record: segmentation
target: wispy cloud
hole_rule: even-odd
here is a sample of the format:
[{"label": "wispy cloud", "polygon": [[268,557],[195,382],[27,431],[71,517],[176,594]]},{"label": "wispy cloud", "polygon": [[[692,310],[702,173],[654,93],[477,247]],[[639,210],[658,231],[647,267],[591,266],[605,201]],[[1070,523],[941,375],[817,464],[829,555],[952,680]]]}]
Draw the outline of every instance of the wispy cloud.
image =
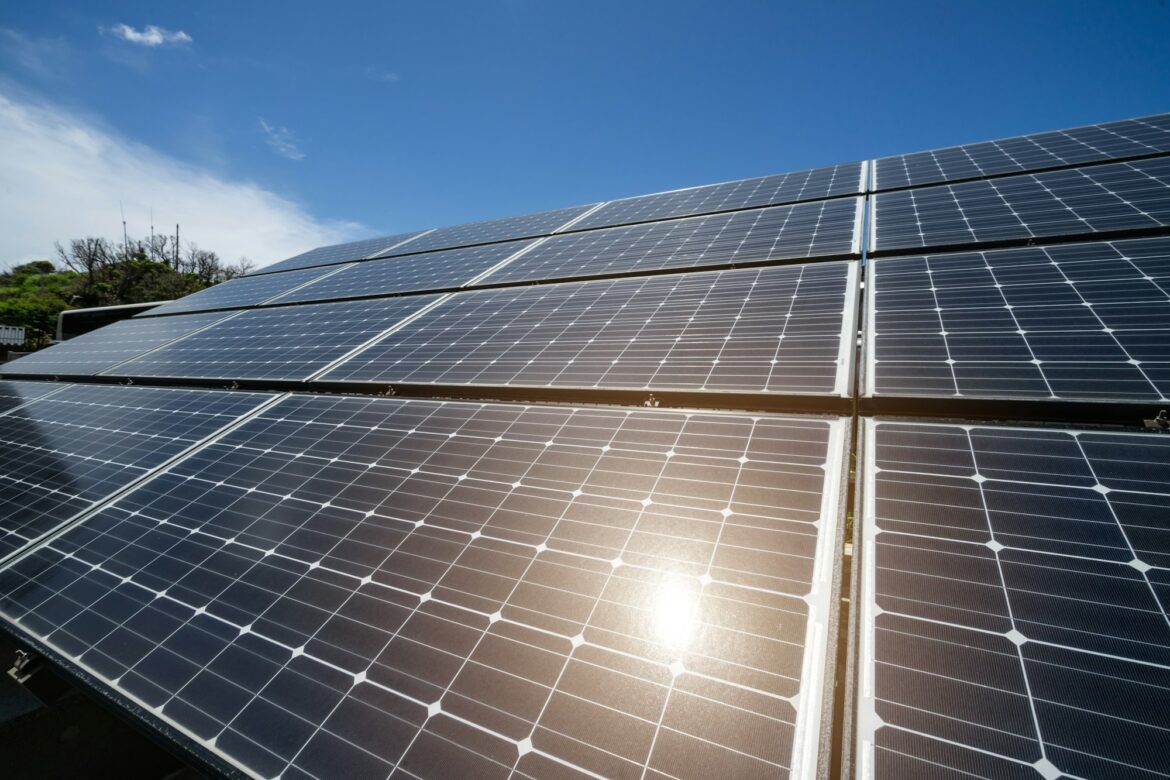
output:
[{"label": "wispy cloud", "polygon": [[181,222],[182,235],[234,262],[244,255],[261,266],[317,246],[351,240],[365,233],[359,224],[318,220],[301,206],[252,182],[230,180],[173,158],[114,133],[89,120],[55,106],[35,103],[0,93],[0,205],[0,265],[52,256],[54,242],[88,235],[121,237],[119,201],[123,203],[132,233],[147,233],[152,208],[156,225],[168,231]]},{"label": "wispy cloud", "polygon": [[260,117],[259,122],[260,127],[265,136],[266,143],[276,154],[291,160],[298,161],[304,159],[306,155],[298,147],[294,134],[287,127],[270,125],[264,118]]},{"label": "wispy cloud", "polygon": [[401,81],[399,74],[385,69],[374,67],[367,67],[365,70],[366,75],[374,80],[389,83]]},{"label": "wispy cloud", "polygon": [[65,76],[72,54],[70,47],[63,38],[49,38],[33,37],[14,29],[0,28],[0,58],[14,62],[34,76],[44,79],[59,79]]},{"label": "wispy cloud", "polygon": [[192,43],[192,37],[184,31],[173,31],[153,25],[147,25],[141,31],[125,24],[118,24],[108,28],[99,27],[100,32],[111,35],[127,42],[152,48],[165,45],[182,45]]}]

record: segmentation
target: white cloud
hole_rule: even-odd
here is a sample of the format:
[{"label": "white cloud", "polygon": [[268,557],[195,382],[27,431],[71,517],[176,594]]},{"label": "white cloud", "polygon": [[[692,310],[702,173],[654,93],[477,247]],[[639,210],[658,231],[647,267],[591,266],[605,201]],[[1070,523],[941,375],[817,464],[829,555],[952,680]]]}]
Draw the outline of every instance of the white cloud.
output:
[{"label": "white cloud", "polygon": [[107,33],[128,42],[149,47],[155,47],[163,45],[177,45],[188,44],[192,42],[192,37],[183,31],[172,31],[153,25],[148,25],[140,31],[125,24],[119,24],[109,28],[99,28],[99,31]]},{"label": "white cloud", "polygon": [[265,136],[266,144],[277,154],[288,159],[298,161],[304,159],[306,155],[301,151],[297,145],[295,137],[291,130],[282,126],[272,126],[261,117],[258,122]]},{"label": "white cloud", "polygon": [[250,182],[228,180],[127,139],[57,107],[35,104],[0,94],[0,224],[0,265],[52,257],[54,242],[91,235],[121,239],[119,201],[123,204],[132,236],[148,234],[151,208],[157,230],[169,232],[180,222],[183,241],[192,240],[232,263],[244,256],[261,266],[321,245],[352,240],[366,233],[357,223],[322,221],[311,216],[302,206]]}]

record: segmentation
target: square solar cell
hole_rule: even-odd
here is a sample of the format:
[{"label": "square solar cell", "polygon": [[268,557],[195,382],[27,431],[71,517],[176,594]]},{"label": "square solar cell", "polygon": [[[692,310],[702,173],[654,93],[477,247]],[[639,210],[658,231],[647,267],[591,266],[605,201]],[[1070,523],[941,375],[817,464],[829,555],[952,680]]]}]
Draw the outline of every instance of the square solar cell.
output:
[{"label": "square solar cell", "polygon": [[1170,238],[1154,238],[979,252],[878,259],[870,264],[871,297],[866,330],[866,390],[869,395],[1153,401],[1170,399]]},{"label": "square solar cell", "polygon": [[495,265],[531,245],[532,241],[515,241],[368,261],[354,265],[315,283],[299,288],[277,298],[273,303],[334,300],[426,290],[441,290],[461,287]]},{"label": "square solar cell", "polygon": [[55,386],[60,391],[0,415],[0,558],[5,557],[121,488],[272,397],[263,394],[84,385]]},{"label": "square solar cell", "polygon": [[138,317],[204,310],[240,308],[259,304],[337,271],[337,267],[321,268],[312,268],[281,273],[242,277],[224,282],[152,309]]},{"label": "square solar cell", "polygon": [[848,395],[852,386],[857,263],[841,262],[508,288],[460,293],[323,375],[322,381],[667,390],[694,390]]},{"label": "square solar cell", "polygon": [[874,161],[876,190],[881,190],[1039,170],[1091,162],[1170,152],[1170,113],[1035,134],[882,158]]},{"label": "square solar cell", "polygon": [[481,284],[543,280],[669,269],[729,265],[780,259],[856,254],[862,206],[861,198],[840,199],[705,216],[554,236],[482,280]]},{"label": "square solar cell", "polygon": [[259,777],[506,776],[710,777],[713,773],[809,777],[816,770],[822,719],[830,715],[833,587],[849,420],[591,408],[464,404],[362,398],[291,396],[0,573],[0,614],[77,666],[126,704],[141,707],[222,763]]},{"label": "square solar cell", "polygon": [[572,207],[434,229],[421,235],[404,245],[381,253],[382,257],[451,248],[548,235],[572,220],[588,211],[592,205]]},{"label": "square solar cell", "polygon": [[136,319],[122,320],[15,360],[0,365],[0,375],[8,376],[29,375],[93,375],[231,316],[224,313],[195,313],[157,319]]},{"label": "square solar cell", "polygon": [[913,248],[951,246],[1055,236],[1090,235],[1103,232],[1170,227],[1170,155],[1145,160],[1040,173],[877,194],[871,209],[870,252],[882,252]]},{"label": "square solar cell", "polygon": [[310,267],[331,265],[361,260],[407,243],[413,239],[422,235],[428,231],[412,232],[317,248],[285,260],[264,267],[256,271],[251,275],[259,275]]},{"label": "square solar cell", "polygon": [[1170,436],[1071,430],[869,421],[865,433],[861,563],[856,758],[858,778],[952,777],[1082,778],[1157,777],[1170,771],[1164,738],[1170,719],[1165,703],[1170,684],[1170,623],[1166,612],[1170,564]]},{"label": "square solar cell", "polygon": [[116,375],[134,377],[303,380],[432,302],[436,296],[407,297],[354,302],[290,306],[248,310],[205,330],[142,356],[117,368]]},{"label": "square solar cell", "polygon": [[572,230],[646,222],[668,218],[760,207],[857,194],[865,191],[866,166],[861,161],[802,171],[714,184],[610,201],[571,225]]}]

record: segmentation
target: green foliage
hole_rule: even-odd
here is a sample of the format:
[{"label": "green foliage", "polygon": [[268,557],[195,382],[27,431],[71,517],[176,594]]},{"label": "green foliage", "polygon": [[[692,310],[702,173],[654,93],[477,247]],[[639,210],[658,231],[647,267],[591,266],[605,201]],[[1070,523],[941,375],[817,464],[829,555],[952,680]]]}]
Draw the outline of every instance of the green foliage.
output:
[{"label": "green foliage", "polygon": [[23,349],[30,350],[46,346],[55,335],[57,315],[61,311],[70,307],[70,300],[77,282],[77,274],[70,271],[58,272],[50,261],[38,261],[16,266],[9,271],[0,275],[0,324],[24,327],[26,331],[26,341]]},{"label": "green foliage", "polygon": [[27,333],[23,350],[34,350],[48,345],[55,335],[58,314],[67,309],[141,303],[179,298],[249,271],[251,266],[246,259],[234,266],[224,265],[215,253],[199,249],[193,244],[180,251],[167,236],[154,236],[148,241],[133,241],[117,245],[100,238],[73,239],[67,247],[57,246],[57,263],[45,259],[20,265],[0,274],[0,324],[24,327]]}]

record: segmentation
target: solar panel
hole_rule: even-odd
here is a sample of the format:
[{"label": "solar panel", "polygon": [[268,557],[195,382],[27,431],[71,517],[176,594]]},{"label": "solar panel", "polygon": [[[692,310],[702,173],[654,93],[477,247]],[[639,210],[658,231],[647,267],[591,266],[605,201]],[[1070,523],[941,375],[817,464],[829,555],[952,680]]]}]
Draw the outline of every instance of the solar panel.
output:
[{"label": "solar panel", "polygon": [[222,313],[197,313],[154,319],[136,319],[122,320],[7,363],[0,364],[0,374],[7,376],[20,375],[59,375],[64,376],[96,374],[155,348],[219,321],[230,315]]},{"label": "solar panel", "polygon": [[867,392],[872,395],[1093,399],[1124,401],[1164,400],[1170,396],[1170,237],[1110,242],[1081,243],[1019,249],[879,259],[870,263],[871,297],[866,330]]},{"label": "solar panel", "polygon": [[421,235],[427,231],[411,232],[322,247],[317,248],[257,270],[252,275],[265,274],[303,268],[330,265],[360,260],[406,243],[412,239]]},{"label": "solar panel", "polygon": [[444,249],[547,235],[594,207],[586,205],[446,227],[432,230],[399,248],[381,253],[386,256]]},{"label": "solar panel", "polygon": [[31,401],[58,391],[64,386],[60,384],[47,382],[0,380],[0,414]]},{"label": "solar panel", "polygon": [[1170,679],[1170,625],[1166,611],[1170,559],[1170,436],[869,421],[865,434],[865,498],[860,606],[860,690],[857,719],[857,764],[860,777],[1104,778],[1165,776],[1170,770],[1165,736],[1170,720],[1166,705]]},{"label": "solar panel", "polygon": [[802,171],[714,184],[610,201],[572,225],[572,230],[646,222],[668,218],[736,210],[857,194],[865,191],[865,166],[861,161]]},{"label": "solar panel", "polygon": [[0,559],[60,525],[98,501],[124,487],[207,436],[248,412],[270,397],[262,394],[123,387],[69,385],[60,391],[0,416]]},{"label": "solar panel", "polygon": [[848,420],[591,408],[480,405],[362,398],[291,396],[0,573],[0,611],[22,630],[84,671],[130,707],[143,711],[227,764],[260,777],[517,776],[813,775],[832,670],[831,620]]},{"label": "solar panel", "polygon": [[1170,113],[1113,122],[888,157],[874,161],[875,189],[880,190],[1022,172],[1073,165],[1097,161],[1141,156],[1170,151]]},{"label": "solar panel", "polygon": [[871,252],[1059,236],[1067,236],[1170,226],[1170,156],[1128,163],[1121,163],[878,194],[873,200],[870,245]]},{"label": "solar panel", "polygon": [[460,293],[322,376],[322,381],[503,385],[507,386],[804,393],[846,395],[852,389],[857,263],[839,262],[523,287]]},{"label": "solar panel", "polygon": [[822,256],[844,256],[855,252],[862,205],[860,198],[849,198],[698,217],[554,236],[482,280],[480,284],[539,280],[724,265],[779,259],[794,259]]},{"label": "solar panel", "polygon": [[335,273],[339,267],[312,268],[275,274],[242,277],[224,282],[152,309],[136,317],[144,317],[192,311],[239,308],[259,304],[325,276]]},{"label": "solar panel", "polygon": [[456,288],[470,281],[499,262],[531,245],[532,241],[515,241],[370,261],[349,267],[332,276],[279,297],[274,302],[280,303],[298,301],[331,300],[423,290],[438,290]]},{"label": "solar panel", "polygon": [[118,367],[113,375],[130,377],[303,380],[437,299],[433,296],[418,296],[343,303],[327,303],[248,310],[205,330],[146,354]]}]

